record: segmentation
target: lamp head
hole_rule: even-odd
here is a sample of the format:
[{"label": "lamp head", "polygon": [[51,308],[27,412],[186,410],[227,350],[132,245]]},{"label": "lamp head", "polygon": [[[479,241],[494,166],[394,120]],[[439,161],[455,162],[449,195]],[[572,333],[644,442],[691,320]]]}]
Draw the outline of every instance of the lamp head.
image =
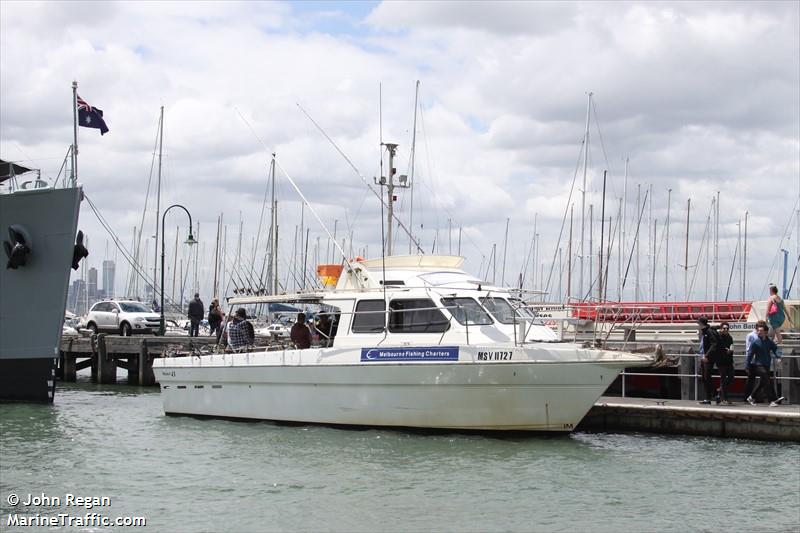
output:
[{"label": "lamp head", "polygon": [[196,241],[191,233],[189,233],[189,235],[185,243],[186,244],[190,246],[197,244],[197,241]]}]

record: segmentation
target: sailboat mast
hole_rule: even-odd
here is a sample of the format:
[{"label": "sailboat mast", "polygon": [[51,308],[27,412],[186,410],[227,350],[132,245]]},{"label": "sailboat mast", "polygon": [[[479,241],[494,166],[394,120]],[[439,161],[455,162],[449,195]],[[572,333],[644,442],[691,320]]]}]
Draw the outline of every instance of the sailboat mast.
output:
[{"label": "sailboat mast", "polygon": [[637,184],[637,212],[639,215],[639,223],[637,223],[637,229],[634,237],[635,257],[635,292],[634,301],[640,301],[640,250],[639,229],[639,225],[641,221],[641,215],[643,211],[641,203],[641,184]]},{"label": "sailboat mast", "polygon": [[[305,242],[304,249],[303,267],[302,276],[302,288],[306,290],[306,279],[307,263],[308,255],[309,235],[310,229],[306,228]],[[351,241],[351,249],[352,247],[352,239]]]},{"label": "sailboat mast", "polygon": [[270,236],[270,255],[269,262],[270,280],[272,283],[272,294],[278,294],[278,203],[275,199],[275,155],[273,152],[270,164],[270,173],[272,177],[272,197],[271,201],[272,209],[272,233]]},{"label": "sailboat mast", "polygon": [[649,220],[648,232],[649,234],[649,247],[648,251],[649,261],[649,269],[651,273],[651,281],[650,301],[655,301],[655,272],[656,268],[655,263],[656,243],[655,232],[650,232],[649,228],[654,228],[653,207],[653,186],[651,182],[648,192],[649,200],[648,206]]},{"label": "sailboat mast", "polygon": [[690,212],[691,204],[691,200],[690,197],[687,201],[686,231],[685,234],[685,247],[684,270],[684,299],[688,301],[688,267],[689,269],[688,261],[689,239]]},{"label": "sailboat mast", "polygon": [[[739,255],[739,268],[740,290],[741,290],[740,299],[744,301],[745,295],[744,296],[743,274],[743,269],[742,252]],[[738,232],[738,237],[737,248],[742,251],[742,223],[741,219],[737,222]]]},{"label": "sailboat mast", "polygon": [[600,238],[601,238],[599,251],[598,288],[597,292],[598,296],[598,301],[603,301],[603,255],[604,251],[605,219],[606,182],[607,176],[607,170],[604,170],[603,177],[603,183],[601,207],[601,227]]},{"label": "sailboat mast", "polygon": [[503,260],[501,278],[501,285],[505,287],[505,276],[506,266],[507,250],[508,234],[509,228],[510,218],[507,218],[507,221],[505,231],[504,241],[503,256]]},{"label": "sailboat mast", "polygon": [[618,258],[617,262],[618,268],[617,301],[622,301],[622,266],[624,259],[624,248],[622,245],[622,237],[621,239],[622,232],[623,218],[622,214],[623,206],[623,199],[620,197],[619,202],[617,220],[618,231],[620,235],[619,240],[620,244],[618,248]]},{"label": "sailboat mast", "polygon": [[619,291],[618,300],[622,302],[623,294],[623,278],[621,265],[627,253],[626,242],[626,220],[627,198],[627,190],[628,172],[629,158],[625,158],[625,166],[623,188],[622,210],[621,221],[621,232],[620,255],[619,282]]},{"label": "sailboat mast", "polygon": [[219,296],[218,287],[218,266],[219,246],[220,236],[221,214],[218,218],[217,230],[215,242],[214,265],[213,287],[213,291],[212,291],[215,296]]},{"label": "sailboat mast", "polygon": [[[197,249],[194,250],[194,282],[193,286],[194,292],[199,292],[198,269],[200,252],[199,247],[192,247]],[[197,239],[200,240],[200,222],[198,221],[195,235],[197,235]],[[202,246],[205,246],[204,242]],[[190,267],[187,265],[187,269]],[[190,255],[191,257],[191,250]]]},{"label": "sailboat mast", "polygon": [[581,207],[581,237],[579,253],[579,266],[580,270],[579,279],[579,295],[583,300],[583,292],[584,282],[583,278],[584,272],[584,251],[585,229],[585,213],[586,191],[589,141],[589,125],[592,93],[589,91],[588,96],[584,145],[583,177],[582,182]]},{"label": "sailboat mast", "polygon": [[[586,297],[591,297],[591,288],[593,284],[593,258],[594,260],[592,249],[593,251],[593,204],[590,203],[589,208],[589,229],[588,233],[589,235],[588,252],[589,265],[588,285],[589,285]],[[583,292],[580,296],[583,301],[584,297]]]},{"label": "sailboat mast", "polygon": [[720,191],[717,191],[715,209],[715,228],[714,235],[715,233],[714,250],[714,293],[713,298],[715,301],[719,299],[719,242],[720,234],[719,236],[720,214]]},{"label": "sailboat mast", "polygon": [[747,210],[745,213],[744,231],[743,242],[743,254],[742,258],[743,262],[742,275],[742,289],[743,299],[746,299],[746,284],[747,262],[747,241],[748,219],[749,212]]},{"label": "sailboat mast", "polygon": [[[415,154],[416,132],[416,126],[418,106],[419,80],[417,80],[415,90],[414,118],[413,123],[411,153],[411,163],[409,184],[410,192],[409,226],[409,255],[412,254],[413,239],[411,233],[413,230],[413,203],[414,197],[413,192],[414,188]],[[459,231],[459,256],[460,254],[460,229]]]},{"label": "sailboat mast", "polygon": [[448,254],[452,256],[452,219],[448,217]]},{"label": "sailboat mast", "polygon": [[569,234],[568,247],[567,261],[568,263],[567,274],[566,295],[568,301],[571,295],[572,257],[572,250],[573,218],[574,204],[570,204],[570,217]]},{"label": "sailboat mast", "polygon": [[[651,283],[651,301],[655,301],[656,274],[656,248],[655,243],[657,239],[657,219],[653,219],[653,224],[652,239],[654,244],[653,247],[653,263]],[[652,198],[651,200],[651,206],[652,204]]]},{"label": "sailboat mast", "polygon": [[669,235],[670,219],[671,197],[672,188],[668,189],[668,197],[666,221],[665,232],[666,232],[665,243],[665,261],[664,296],[664,300],[668,302],[669,296],[668,284],[669,282],[668,278],[669,258]]},{"label": "sailboat mast", "polygon": [[[156,209],[155,219],[154,258],[154,264],[153,285],[155,289],[155,283],[158,278],[157,274],[158,262],[158,248],[160,214],[161,184],[162,164],[163,142],[163,124],[164,106],[161,106],[160,110],[159,129],[159,146],[158,161],[157,184]],[[155,290],[153,292],[154,298],[156,297]],[[161,288],[162,292],[164,290],[162,286]]]}]

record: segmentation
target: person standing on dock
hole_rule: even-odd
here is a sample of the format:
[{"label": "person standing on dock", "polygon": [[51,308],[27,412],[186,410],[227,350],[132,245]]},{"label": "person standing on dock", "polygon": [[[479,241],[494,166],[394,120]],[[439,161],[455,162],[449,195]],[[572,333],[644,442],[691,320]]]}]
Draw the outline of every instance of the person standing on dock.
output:
[{"label": "person standing on dock", "polygon": [[714,389],[712,377],[712,370],[717,358],[718,350],[719,338],[716,332],[709,327],[708,319],[704,316],[697,318],[697,323],[699,327],[700,350],[701,360],[701,373],[704,386],[705,395],[705,399],[698,403],[706,405],[711,404],[711,400],[714,395]]},{"label": "person standing on dock", "polygon": [[770,285],[770,296],[767,305],[766,317],[769,322],[770,330],[770,337],[774,337],[775,344],[782,344],[781,328],[787,317],[785,311],[785,305],[783,300],[778,293],[778,287],[774,285]]},{"label": "person standing on dock", "polygon": [[224,315],[220,307],[218,299],[214,298],[209,308],[208,317],[209,326],[212,334],[216,334],[216,341],[218,345],[222,331],[222,326]]},{"label": "person standing on dock", "polygon": [[757,405],[753,396],[757,394],[760,389],[764,389],[770,402],[770,407],[776,407],[786,398],[782,397],[778,398],[770,379],[771,354],[775,354],[775,357],[779,359],[782,355],[778,346],[768,336],[768,330],[766,326],[758,326],[758,338],[752,342],[747,352],[745,360],[745,366],[750,368],[755,377],[755,385],[751,393],[747,398],[747,402],[753,405]]},{"label": "person standing on dock", "polygon": [[749,365],[747,359],[747,355],[753,342],[758,338],[758,331],[760,327],[768,328],[768,323],[764,320],[757,320],[755,327],[746,337],[745,342],[745,354],[744,369],[747,375],[747,378],[744,390],[744,399],[751,395],[755,381],[755,375]]},{"label": "person standing on dock", "polygon": [[298,313],[296,322],[292,327],[290,332],[291,340],[298,349],[308,349],[311,345],[311,333],[306,323],[306,317],[305,313]]},{"label": "person standing on dock", "polygon": [[199,296],[199,292],[194,294],[194,299],[189,303],[187,316],[190,320],[190,336],[195,337],[199,336],[199,325],[204,316],[205,307]]},{"label": "person standing on dock", "polygon": [[734,379],[733,340],[729,332],[730,327],[728,322],[722,322],[718,333],[719,339],[718,351],[716,364],[719,370],[720,378],[720,385],[719,392],[716,398],[717,405],[721,402],[727,405],[733,405],[728,396],[728,387],[733,383]]}]

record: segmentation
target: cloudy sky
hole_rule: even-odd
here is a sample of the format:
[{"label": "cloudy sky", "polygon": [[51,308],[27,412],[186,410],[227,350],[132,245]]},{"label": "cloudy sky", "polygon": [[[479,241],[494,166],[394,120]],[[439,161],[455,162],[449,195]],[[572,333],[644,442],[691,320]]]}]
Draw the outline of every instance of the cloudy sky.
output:
[{"label": "cloudy sky", "polygon": [[[604,247],[611,222],[612,246],[607,297],[617,299],[620,279],[629,270],[622,299],[685,299],[713,299],[761,298],[769,281],[781,282],[782,248],[789,250],[789,278],[798,258],[800,175],[800,4],[796,2],[268,2],[3,2],[0,12],[0,157],[42,169],[44,179],[54,181],[72,138],[71,81],[78,80],[80,97],[104,111],[110,132],[79,128],[79,182],[126,248],[133,248],[134,227],[140,227],[151,174],[160,106],[165,106],[161,205],[185,204],[200,227],[198,283],[205,299],[210,299],[217,220],[222,215],[228,263],[233,265],[241,244],[240,272],[225,274],[228,289],[262,270],[267,214],[253,259],[272,151],[277,153],[281,284],[290,289],[301,279],[300,225],[309,232],[307,270],[333,256],[327,237],[288,181],[292,177],[329,230],[345,241],[347,255],[381,255],[381,205],[365,184],[381,173],[381,141],[398,144],[397,174],[413,175],[413,189],[397,190],[397,214],[427,253],[458,253],[466,257],[468,271],[510,286],[524,273],[525,288],[547,290],[552,301],[566,297],[570,204],[573,212],[572,264],[580,265],[581,219],[584,225],[584,296],[596,276],[601,227],[603,172],[607,170]],[[79,223],[90,239],[90,266],[117,257],[117,294],[125,290],[128,267],[86,202]],[[173,209],[167,219],[167,256],[172,270],[177,225],[185,237],[186,216]],[[155,212],[151,193],[142,240],[151,273]],[[746,287],[742,288],[739,236],[748,212]],[[586,196],[581,195],[588,93],[592,93],[586,172]],[[688,271],[684,269],[687,202],[691,200]],[[395,253],[409,253],[409,237],[396,229]],[[624,203],[626,243],[620,255],[619,213]],[[712,202],[719,192],[718,260]],[[581,296],[577,266],[571,276],[571,295]],[[183,246],[177,263],[195,269]],[[639,224],[639,253],[631,250]],[[664,230],[669,208],[669,240]]]}]

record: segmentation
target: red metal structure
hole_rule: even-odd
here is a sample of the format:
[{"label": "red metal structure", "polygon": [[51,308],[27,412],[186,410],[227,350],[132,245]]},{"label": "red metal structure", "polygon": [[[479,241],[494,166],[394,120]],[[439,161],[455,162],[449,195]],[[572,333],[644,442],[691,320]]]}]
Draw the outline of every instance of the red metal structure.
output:
[{"label": "red metal structure", "polygon": [[751,310],[752,302],[748,301],[731,301],[727,302],[621,302],[603,303],[581,302],[571,303],[573,318],[603,322],[669,323],[682,322],[692,322],[703,316],[714,322],[726,321],[733,322],[740,322],[746,320]]}]

